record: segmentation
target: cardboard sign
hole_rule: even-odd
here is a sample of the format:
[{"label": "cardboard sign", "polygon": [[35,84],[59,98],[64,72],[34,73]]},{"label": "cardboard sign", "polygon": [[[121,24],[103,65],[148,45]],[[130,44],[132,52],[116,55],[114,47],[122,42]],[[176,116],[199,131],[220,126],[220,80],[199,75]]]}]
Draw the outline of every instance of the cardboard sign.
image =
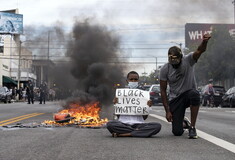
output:
[{"label": "cardboard sign", "polygon": [[148,115],[149,113],[149,107],[147,104],[150,98],[149,92],[138,89],[128,89],[124,88],[126,89],[116,89],[116,96],[118,99],[118,103],[115,104],[115,114],[122,115]]}]

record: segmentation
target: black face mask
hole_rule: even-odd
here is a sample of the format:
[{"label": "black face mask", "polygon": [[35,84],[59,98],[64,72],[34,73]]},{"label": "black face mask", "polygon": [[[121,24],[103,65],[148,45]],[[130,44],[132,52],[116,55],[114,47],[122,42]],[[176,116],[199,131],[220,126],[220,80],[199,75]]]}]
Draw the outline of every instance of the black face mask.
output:
[{"label": "black face mask", "polygon": [[179,64],[171,64],[174,69],[176,69],[180,67],[181,62],[181,60]]},{"label": "black face mask", "polygon": [[179,67],[181,63],[181,57],[179,55],[175,56],[173,55],[169,55],[168,58],[169,63],[174,67],[172,68],[176,68],[175,69]]}]

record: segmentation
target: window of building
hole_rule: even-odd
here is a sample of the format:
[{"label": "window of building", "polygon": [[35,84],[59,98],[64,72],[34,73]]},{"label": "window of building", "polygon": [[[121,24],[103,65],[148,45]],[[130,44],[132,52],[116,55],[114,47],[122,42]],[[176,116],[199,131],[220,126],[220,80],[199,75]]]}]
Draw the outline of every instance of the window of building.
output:
[{"label": "window of building", "polygon": [[3,53],[4,51],[4,47],[2,46],[0,46],[0,53]]}]

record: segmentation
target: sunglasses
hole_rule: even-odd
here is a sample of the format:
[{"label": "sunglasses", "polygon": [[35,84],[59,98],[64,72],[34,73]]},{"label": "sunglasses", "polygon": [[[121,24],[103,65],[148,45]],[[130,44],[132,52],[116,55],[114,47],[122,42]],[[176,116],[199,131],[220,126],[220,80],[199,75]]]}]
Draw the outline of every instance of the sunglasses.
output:
[{"label": "sunglasses", "polygon": [[167,56],[172,59],[178,59],[179,57],[180,56],[171,55]]},{"label": "sunglasses", "polygon": [[139,79],[135,78],[132,78],[128,80],[133,80],[137,81]]}]

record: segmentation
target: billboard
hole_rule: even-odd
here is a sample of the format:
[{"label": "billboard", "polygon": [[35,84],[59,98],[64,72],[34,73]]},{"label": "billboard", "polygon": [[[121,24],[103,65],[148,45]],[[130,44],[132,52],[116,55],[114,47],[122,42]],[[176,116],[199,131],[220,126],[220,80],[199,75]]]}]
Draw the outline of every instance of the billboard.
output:
[{"label": "billboard", "polygon": [[202,40],[204,34],[209,33],[211,33],[213,28],[219,26],[217,27],[221,26],[225,27],[233,38],[235,38],[235,24],[212,24],[194,23],[187,23],[185,26],[185,47],[189,48],[191,46],[195,45],[199,45]]},{"label": "billboard", "polygon": [[19,14],[10,13],[4,12],[0,12],[0,34],[23,34],[23,15]]}]

